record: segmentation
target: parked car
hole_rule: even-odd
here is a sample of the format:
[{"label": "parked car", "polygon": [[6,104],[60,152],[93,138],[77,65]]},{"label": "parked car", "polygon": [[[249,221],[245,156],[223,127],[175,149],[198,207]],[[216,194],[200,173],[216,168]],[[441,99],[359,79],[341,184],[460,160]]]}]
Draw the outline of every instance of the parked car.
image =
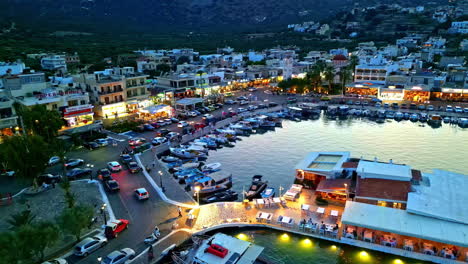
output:
[{"label": "parked car", "polygon": [[53,259],[43,262],[41,263],[43,264],[68,264],[68,263],[65,259],[61,258],[55,258],[57,259]]},{"label": "parked car", "polygon": [[148,191],[144,188],[139,188],[134,191],[135,195],[138,200],[145,200],[149,199],[149,195]]},{"label": "parked car", "polygon": [[435,109],[433,105],[428,105],[426,108],[427,111],[434,111]]},{"label": "parked car", "polygon": [[397,103],[392,103],[391,107],[394,109],[398,109],[399,108],[399,104]]},{"label": "parked car", "polygon": [[154,127],[150,124],[143,124],[144,130],[148,131],[152,131],[156,128]]},{"label": "parked car", "polygon": [[167,142],[167,138],[163,137],[155,137],[152,141],[152,143],[151,141],[152,145],[156,146],[157,145],[163,144],[163,143]]},{"label": "parked car", "polygon": [[239,102],[239,105],[247,105],[248,103],[248,101],[243,100]]},{"label": "parked car", "polygon": [[208,112],[207,109],[204,108],[204,107],[200,107],[195,110],[193,111],[196,112],[200,112],[198,113],[203,114],[207,112]]},{"label": "parked car", "polygon": [[117,181],[113,179],[111,180],[104,181],[104,186],[107,191],[112,192],[120,190],[120,187]]},{"label": "parked car", "polygon": [[245,96],[240,96],[236,98],[238,99],[236,100],[243,101],[248,101],[248,98]]},{"label": "parked car", "polygon": [[165,137],[169,140],[172,140],[178,137],[180,134],[176,132],[172,132],[168,133]]},{"label": "parked car", "polygon": [[354,105],[361,105],[361,102],[360,101],[356,101],[355,100]]},{"label": "parked car", "polygon": [[253,87],[251,87],[247,90],[249,90],[249,92],[253,92],[257,91],[257,88]]},{"label": "parked car", "polygon": [[247,108],[248,111],[252,111],[257,109],[259,108],[255,105],[249,105]]},{"label": "parked car", "polygon": [[407,104],[404,103],[400,105],[400,108],[403,109],[408,109],[408,108]]},{"label": "parked car", "polygon": [[60,162],[60,157],[56,156],[54,156],[50,158],[48,162],[48,165],[51,166],[52,166]]},{"label": "parked car", "polygon": [[144,138],[134,138],[129,140],[129,145],[133,147],[141,145],[145,143],[146,143],[146,139]]},{"label": "parked car", "polygon": [[133,159],[131,155],[127,154],[124,154],[120,155],[120,158],[123,163],[126,164],[132,161],[133,161]]},{"label": "parked car", "polygon": [[127,165],[130,172],[133,173],[138,173],[141,169],[137,162],[133,162],[135,161],[128,163],[128,165]]},{"label": "parked car", "polygon": [[92,171],[91,169],[87,168],[75,168],[66,173],[67,178],[72,179],[80,178],[83,177],[91,175]]},{"label": "parked car", "polygon": [[420,110],[425,110],[426,108],[427,107],[423,104],[419,104],[421,105],[418,105],[417,109]]},{"label": "parked car", "polygon": [[107,139],[105,138],[99,138],[101,139],[96,139],[95,141],[99,146],[103,147],[108,145],[109,143]]},{"label": "parked car", "polygon": [[409,109],[416,110],[417,109],[417,105],[413,103],[411,103],[409,107]]},{"label": "parked car", "polygon": [[210,105],[206,107],[206,109],[207,107],[210,112],[212,111],[215,111],[217,109],[216,106],[212,105]]},{"label": "parked car", "polygon": [[62,176],[61,175],[43,174],[39,176],[38,175],[37,182],[40,186],[41,185],[44,183],[48,184],[57,183],[61,182],[62,178]]},{"label": "parked car", "polygon": [[261,103],[257,105],[258,109],[262,109],[267,108],[267,105],[262,103]]},{"label": "parked car", "polygon": [[[168,130],[169,129],[161,129],[157,131],[155,135],[157,137],[163,137],[172,131]],[[180,122],[184,122],[186,121],[182,121]]]},{"label": "parked car", "polygon": [[80,159],[68,159],[66,163],[65,162],[65,167],[68,169],[74,168],[84,164],[84,160]]},{"label": "parked car", "polygon": [[455,112],[458,113],[463,113],[463,108],[462,108],[459,106],[455,106]]},{"label": "parked car", "polygon": [[215,117],[211,114],[205,114],[204,116],[203,114],[203,119],[212,119]]},{"label": "parked car", "polygon": [[464,108],[463,112],[464,110],[464,113],[468,113],[468,108]]},{"label": "parked car", "polygon": [[112,172],[117,172],[121,171],[122,167],[117,161],[110,161],[112,162],[108,162],[107,165],[108,169]]},{"label": "parked car", "polygon": [[106,168],[102,169],[101,169],[97,171],[97,178],[103,181],[110,180],[112,180],[112,175],[110,171]]},{"label": "parked car", "polygon": [[448,112],[453,112],[453,107],[451,105],[447,105],[445,111]]},{"label": "parked car", "polygon": [[186,115],[189,117],[196,117],[198,115],[197,112],[193,111],[189,111],[189,113],[188,111]]},{"label": "parked car", "polygon": [[217,110],[218,109],[223,107],[223,104],[221,103],[218,103],[214,104],[214,106]]},{"label": "parked car", "polygon": [[389,108],[390,106],[390,104],[388,103],[384,103],[383,106],[385,108]]},{"label": "parked car", "polygon": [[274,102],[269,102],[268,105],[268,107],[274,107],[278,106],[278,103]]},{"label": "parked car", "polygon": [[96,236],[86,238],[81,241],[75,246],[74,251],[74,255],[84,257],[107,244],[108,241],[106,237],[99,235],[94,235]]},{"label": "parked car", "polygon": [[228,100],[224,102],[226,103],[224,104],[231,105],[235,104],[238,102],[234,100]]},{"label": "parked car", "polygon": [[83,144],[83,148],[84,147],[90,150],[98,149],[99,148],[99,144],[95,142],[86,142]]},{"label": "parked car", "polygon": [[245,108],[238,108],[237,111],[239,113],[247,112],[247,109]]},{"label": "parked car", "polygon": [[189,125],[188,122],[184,121],[180,121],[177,126],[180,128],[181,128],[185,127]]},{"label": "parked car", "polygon": [[383,105],[379,102],[377,102],[376,104],[375,102],[375,107],[379,108]]},{"label": "parked car", "polygon": [[124,249],[114,251],[107,255],[101,262],[101,264],[122,264],[135,257],[135,251],[129,248],[122,248]]},{"label": "parked car", "polygon": [[121,233],[123,230],[128,229],[129,224],[129,220],[122,219],[118,219],[111,222],[108,222],[105,228],[105,234],[107,238],[114,238],[118,237],[119,233]]},{"label": "parked car", "polygon": [[179,121],[179,119],[173,117],[169,119],[172,121],[170,122],[174,123],[178,123]]}]

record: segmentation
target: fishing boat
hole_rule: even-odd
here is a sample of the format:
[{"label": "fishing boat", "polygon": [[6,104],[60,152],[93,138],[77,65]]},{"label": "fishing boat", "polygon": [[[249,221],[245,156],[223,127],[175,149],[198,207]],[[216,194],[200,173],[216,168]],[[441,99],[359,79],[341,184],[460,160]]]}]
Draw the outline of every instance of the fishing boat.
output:
[{"label": "fishing boat", "polygon": [[231,129],[237,131],[245,132],[249,132],[252,131],[252,127],[247,123],[243,123],[239,122],[238,123],[232,124],[228,127]]},{"label": "fishing boat", "polygon": [[205,143],[208,148],[214,149],[218,148],[218,144],[215,140],[208,137],[203,137],[199,139],[197,139],[193,142],[198,142]]},{"label": "fishing boat", "polygon": [[216,163],[212,163],[204,165],[201,168],[202,171],[205,172],[211,173],[216,172],[221,170],[221,163],[217,162]]},{"label": "fishing boat", "polygon": [[249,189],[245,194],[246,199],[252,200],[251,199],[260,197],[262,192],[266,189],[267,185],[267,182],[262,181],[262,175],[254,175],[252,178],[252,183]]},{"label": "fishing boat", "polygon": [[216,131],[222,134],[230,135],[234,135],[235,136],[237,134],[235,130],[231,129],[216,129]]},{"label": "fishing boat", "polygon": [[192,145],[193,145],[202,147],[206,149],[207,147],[208,149],[208,144],[205,142],[200,141],[199,139],[195,139],[194,141],[189,144]]},{"label": "fishing boat", "polygon": [[180,162],[181,161],[180,158],[179,158],[172,156],[163,156],[161,160],[166,163]]},{"label": "fishing boat", "polygon": [[389,119],[394,119],[395,115],[393,111],[387,111],[386,114],[386,118]]},{"label": "fishing boat", "polygon": [[404,118],[404,114],[401,112],[396,112],[394,116],[394,119],[398,121],[402,120]]},{"label": "fishing boat", "polygon": [[408,120],[409,120],[410,116],[410,113],[406,112],[402,115],[404,115],[403,119]]},{"label": "fishing boat", "polygon": [[200,162],[189,162],[191,163],[187,163],[180,165],[182,166],[174,167],[173,170],[176,171],[182,171],[182,170],[198,168],[201,164]]},{"label": "fishing boat", "polygon": [[187,159],[198,158],[196,157],[201,158],[206,157],[206,153],[194,150],[187,149],[183,148],[170,148],[170,153],[180,158]]},{"label": "fishing boat", "polygon": [[194,244],[193,247],[188,250],[173,253],[172,257],[173,263],[207,264],[235,264],[258,263],[268,263],[261,258],[260,256],[264,248],[253,244],[250,242],[226,235],[222,233],[217,233],[206,239],[197,237],[193,237]]},{"label": "fishing boat", "polygon": [[272,198],[275,194],[275,188],[270,187],[266,188],[262,193],[261,191],[261,197],[264,198]]},{"label": "fishing boat", "polygon": [[431,116],[430,117],[428,121],[428,124],[433,127],[440,127],[442,123],[442,117],[439,115],[435,115],[435,114]]},{"label": "fishing boat", "polygon": [[206,138],[213,140],[219,144],[227,144],[229,141],[226,137],[220,134],[220,135],[209,134],[211,135],[207,135]]},{"label": "fishing boat", "polygon": [[211,173],[213,174],[206,175],[198,180],[192,184],[188,185],[186,188],[192,190],[195,195],[198,191],[199,196],[206,196],[220,191],[224,191],[232,187],[232,174],[228,173],[218,172]]},{"label": "fishing boat", "polygon": [[419,119],[419,115],[415,113],[413,114],[411,114],[409,120],[413,122],[417,122]]},{"label": "fishing boat", "polygon": [[460,118],[458,124],[461,128],[467,128],[468,126],[468,118]]},{"label": "fishing boat", "polygon": [[204,203],[225,202],[226,201],[235,201],[238,199],[238,195],[235,191],[231,190],[227,190],[225,191],[219,192],[209,196],[203,198],[202,201]]},{"label": "fishing boat", "polygon": [[192,141],[192,143],[188,145],[181,145],[181,148],[183,148],[187,150],[200,152],[207,153],[208,153],[209,150],[203,146],[195,144],[194,145]]},{"label": "fishing boat", "polygon": [[451,124],[458,124],[459,121],[457,117],[452,117],[451,120]]},{"label": "fishing boat", "polygon": [[189,169],[182,171],[176,172],[174,175],[175,178],[179,180],[179,183],[187,183],[189,182],[188,179],[192,179],[195,180],[195,178],[199,178],[204,177],[204,175],[200,170],[195,168],[196,169]]},{"label": "fishing boat", "polygon": [[428,118],[428,117],[427,113],[421,113],[419,119],[420,122],[427,122]]}]

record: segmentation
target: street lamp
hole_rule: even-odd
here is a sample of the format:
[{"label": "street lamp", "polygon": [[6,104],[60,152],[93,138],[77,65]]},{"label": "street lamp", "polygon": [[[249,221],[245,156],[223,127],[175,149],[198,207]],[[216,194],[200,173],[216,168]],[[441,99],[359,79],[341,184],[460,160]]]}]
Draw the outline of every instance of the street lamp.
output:
[{"label": "street lamp", "polygon": [[348,187],[346,186],[348,186],[345,182],[344,186],[345,186],[346,200],[348,199]]},{"label": "street lamp", "polygon": [[102,260],[102,257],[98,257],[97,260],[99,262],[103,261]]},{"label": "street lamp", "polygon": [[163,174],[161,170],[159,171],[158,172],[160,176],[160,186],[163,192],[165,192],[165,189],[163,185],[162,178]]},{"label": "street lamp", "polygon": [[103,215],[104,221],[104,225],[107,225],[107,218],[105,212],[105,210],[107,206],[108,205],[104,203],[101,207],[101,214]]},{"label": "street lamp", "polygon": [[199,199],[199,193],[201,189],[200,186],[195,186],[195,188],[194,189],[197,197],[197,201],[198,205],[200,204]]}]

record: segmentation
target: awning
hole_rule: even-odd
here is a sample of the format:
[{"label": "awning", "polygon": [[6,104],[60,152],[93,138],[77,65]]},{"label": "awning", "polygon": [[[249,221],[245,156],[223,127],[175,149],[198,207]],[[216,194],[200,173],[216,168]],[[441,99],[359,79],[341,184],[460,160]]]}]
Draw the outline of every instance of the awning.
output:
[{"label": "awning", "polygon": [[169,109],[171,108],[167,105],[163,105],[158,105],[146,107],[145,108],[140,110],[142,112],[151,113],[149,114],[154,114],[158,112],[167,111],[171,110]]},{"label": "awning", "polygon": [[452,222],[430,217],[409,213],[405,210],[391,208],[362,203],[347,201],[344,212],[342,215],[342,223],[355,226],[392,233],[439,242],[451,245],[455,245],[463,247],[468,247],[468,225],[466,224]]},{"label": "awning", "polygon": [[337,193],[345,195],[346,193],[346,189],[345,185],[346,183],[348,187],[349,185],[350,187],[351,181],[350,179],[328,179],[324,180],[321,180],[316,189],[316,191],[320,192],[333,193]]}]

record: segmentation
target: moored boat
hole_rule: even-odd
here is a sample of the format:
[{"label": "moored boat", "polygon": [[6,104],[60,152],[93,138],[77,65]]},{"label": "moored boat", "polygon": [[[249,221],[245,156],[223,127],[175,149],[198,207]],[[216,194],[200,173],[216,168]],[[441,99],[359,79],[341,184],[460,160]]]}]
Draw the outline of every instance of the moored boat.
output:
[{"label": "moored boat", "polygon": [[170,148],[170,152],[174,155],[180,158],[187,159],[198,158],[196,157],[201,158],[206,157],[206,153],[198,151],[182,148]]},{"label": "moored boat", "polygon": [[232,187],[232,174],[220,172],[215,172],[211,174],[206,175],[192,184],[187,187],[194,192],[194,194],[198,193],[200,196],[204,196],[209,195],[213,193],[226,190]]},{"label": "moored boat", "polygon": [[219,192],[208,196],[203,198],[202,201],[204,203],[225,202],[223,201],[235,201],[238,199],[238,195],[235,191],[231,190],[227,190],[225,191]]},{"label": "moored boat", "polygon": [[248,191],[246,192],[245,193],[245,198],[251,200],[251,199],[260,197],[262,192],[266,189],[267,185],[267,182],[262,181],[262,175],[254,175],[252,178],[252,182],[250,187]]},{"label": "moored boat", "polygon": [[439,115],[434,114],[429,117],[428,124],[433,127],[440,127],[442,123],[442,117]]},{"label": "moored boat", "polygon": [[261,191],[261,197],[264,198],[272,198],[275,194],[275,188],[270,187],[266,188],[262,193]]},{"label": "moored boat", "polygon": [[201,168],[202,171],[205,172],[211,173],[216,172],[221,170],[221,163],[217,162],[216,163],[212,163],[204,165]]}]

